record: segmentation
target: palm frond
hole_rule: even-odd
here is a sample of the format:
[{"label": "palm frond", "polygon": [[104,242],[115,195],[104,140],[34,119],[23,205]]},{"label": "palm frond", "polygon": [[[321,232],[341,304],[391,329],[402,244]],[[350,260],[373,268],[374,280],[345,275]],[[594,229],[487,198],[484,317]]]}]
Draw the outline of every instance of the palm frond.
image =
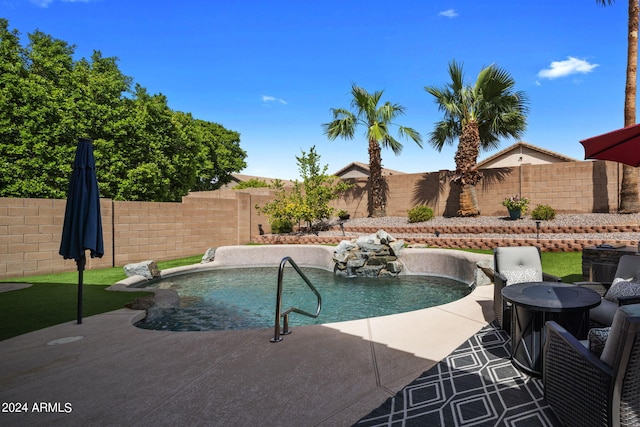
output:
[{"label": "palm frond", "polygon": [[398,126],[398,131],[400,136],[405,138],[407,137],[411,139],[421,148],[422,148],[422,136],[417,131],[410,127]]},{"label": "palm frond", "polygon": [[383,147],[388,148],[389,148],[393,151],[395,155],[399,155],[403,149],[403,145],[397,140],[387,133],[385,137],[381,142]]},{"label": "palm frond", "polygon": [[430,145],[437,149],[440,152],[445,145],[448,144],[450,145],[454,143],[461,133],[461,127],[459,122],[450,118],[449,120],[444,120],[437,123],[434,131],[430,133],[428,141]]},{"label": "palm frond", "polygon": [[353,139],[356,126],[356,117],[350,111],[343,109],[332,109],[333,116],[334,120],[328,123],[322,124],[323,132],[330,140],[334,140],[338,137],[341,137],[345,139]]}]

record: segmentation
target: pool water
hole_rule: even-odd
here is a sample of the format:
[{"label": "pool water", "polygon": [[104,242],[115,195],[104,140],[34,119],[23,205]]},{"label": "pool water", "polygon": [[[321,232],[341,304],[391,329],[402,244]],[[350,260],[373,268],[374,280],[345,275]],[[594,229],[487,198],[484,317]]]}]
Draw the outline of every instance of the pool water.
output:
[{"label": "pool water", "polygon": [[[146,288],[158,288],[173,289],[180,295],[181,309],[167,311],[139,322],[136,326],[147,329],[181,331],[253,329],[274,326],[278,268],[240,268],[212,270],[171,277],[149,284]],[[392,278],[348,278],[335,275],[329,271],[313,268],[301,268],[322,297],[322,311],[316,319],[294,313],[289,314],[289,326],[329,323],[394,314],[440,305],[462,298],[471,292],[469,285],[449,278],[419,275],[404,275]],[[317,298],[294,269],[287,267],[283,275],[282,311],[294,306],[310,313],[316,313]]]}]

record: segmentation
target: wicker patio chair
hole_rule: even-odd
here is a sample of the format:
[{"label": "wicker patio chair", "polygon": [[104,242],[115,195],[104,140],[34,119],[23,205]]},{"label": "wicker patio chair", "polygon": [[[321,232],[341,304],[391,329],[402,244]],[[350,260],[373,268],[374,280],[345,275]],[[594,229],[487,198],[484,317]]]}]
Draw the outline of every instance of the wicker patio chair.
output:
[{"label": "wicker patio chair", "polygon": [[616,313],[610,332],[600,358],[582,343],[555,322],[551,321],[546,323],[546,338],[544,350],[543,379],[546,400],[560,421],[567,426],[640,426],[640,304],[621,306]]},{"label": "wicker patio chair", "polygon": [[524,246],[520,247],[499,247],[494,249],[494,311],[500,327],[504,330],[510,332],[511,310],[511,305],[505,301],[502,297],[501,291],[504,287],[515,283],[548,281],[561,282],[560,278],[543,272],[542,269],[541,257],[539,248],[532,246]]},{"label": "wicker patio chair", "polygon": [[593,327],[604,326],[610,326],[614,316],[619,306],[630,304],[636,304],[640,303],[640,256],[632,255],[624,255],[619,259],[613,282],[578,282],[574,284],[591,288],[602,295],[602,300],[600,305],[590,310],[590,321]]}]

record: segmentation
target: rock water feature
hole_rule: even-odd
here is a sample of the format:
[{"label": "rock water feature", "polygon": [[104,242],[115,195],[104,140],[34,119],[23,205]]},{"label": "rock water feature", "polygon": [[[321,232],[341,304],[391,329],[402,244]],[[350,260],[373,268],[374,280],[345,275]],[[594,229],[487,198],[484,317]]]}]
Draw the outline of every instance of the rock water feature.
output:
[{"label": "rock water feature", "polygon": [[342,240],[335,250],[333,258],[335,262],[335,274],[350,277],[395,277],[403,270],[403,263],[397,258],[404,246],[405,241],[396,239],[383,230],[380,230],[374,234],[362,236],[350,241]]}]

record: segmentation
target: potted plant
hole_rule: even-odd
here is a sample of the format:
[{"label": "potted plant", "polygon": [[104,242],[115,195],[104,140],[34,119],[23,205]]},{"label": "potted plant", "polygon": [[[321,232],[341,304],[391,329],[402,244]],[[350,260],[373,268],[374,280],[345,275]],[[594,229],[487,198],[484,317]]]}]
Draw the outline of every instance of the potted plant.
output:
[{"label": "potted plant", "polygon": [[529,199],[518,195],[514,195],[506,198],[502,202],[503,206],[507,207],[509,214],[510,219],[516,219],[520,218],[522,214],[527,212],[529,201]]},{"label": "potted plant", "polygon": [[346,212],[347,211],[341,209],[341,210],[338,211],[337,214],[339,218],[339,219],[343,220],[347,220],[350,218],[350,214]]}]

